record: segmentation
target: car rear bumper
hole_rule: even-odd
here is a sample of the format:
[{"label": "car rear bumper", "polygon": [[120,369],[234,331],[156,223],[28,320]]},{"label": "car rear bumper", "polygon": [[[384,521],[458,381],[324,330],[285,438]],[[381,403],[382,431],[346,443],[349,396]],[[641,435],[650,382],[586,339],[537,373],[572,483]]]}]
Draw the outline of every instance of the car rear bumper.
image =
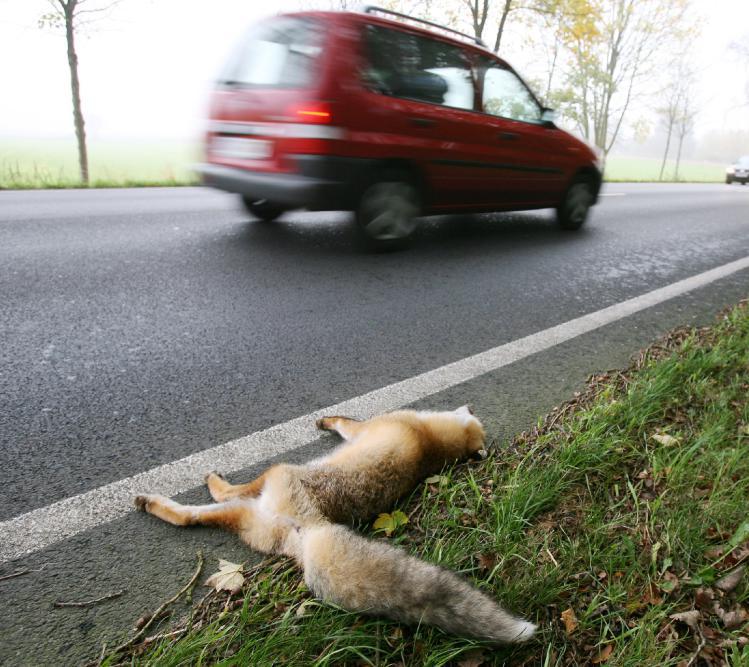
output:
[{"label": "car rear bumper", "polygon": [[355,207],[362,187],[366,180],[366,172],[373,165],[374,160],[304,155],[295,157],[298,173],[274,173],[253,171],[209,163],[198,164],[194,170],[199,174],[204,185],[256,199],[263,199],[291,208],[307,208],[313,210],[349,210]]}]

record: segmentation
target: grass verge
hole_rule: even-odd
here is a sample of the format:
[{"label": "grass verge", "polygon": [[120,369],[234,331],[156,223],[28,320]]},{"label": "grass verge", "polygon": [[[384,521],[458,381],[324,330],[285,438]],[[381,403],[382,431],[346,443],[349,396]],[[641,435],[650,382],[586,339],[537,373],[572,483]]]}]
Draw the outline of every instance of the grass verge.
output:
[{"label": "grass verge", "polygon": [[540,633],[527,646],[498,649],[424,627],[414,628],[346,612],[312,599],[290,560],[270,559],[250,571],[240,595],[210,592],[185,620],[103,659],[103,664],[208,665],[478,665],[741,665],[749,664],[749,591],[742,564],[749,559],[749,455],[749,307],[744,302],[706,329],[675,331],[637,356],[630,369],[594,375],[587,389],[508,444],[494,448],[486,462],[453,467],[415,491],[401,506],[411,520],[393,539],[409,551],[462,573],[511,609],[540,623]]}]

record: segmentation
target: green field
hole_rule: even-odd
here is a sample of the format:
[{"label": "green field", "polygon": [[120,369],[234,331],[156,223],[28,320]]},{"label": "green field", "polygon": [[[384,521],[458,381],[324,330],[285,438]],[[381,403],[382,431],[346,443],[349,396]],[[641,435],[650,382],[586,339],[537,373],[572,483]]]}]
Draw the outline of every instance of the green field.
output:
[{"label": "green field", "polygon": [[[92,186],[169,185],[185,184],[196,181],[190,167],[199,160],[199,148],[197,144],[186,141],[90,141],[88,146],[90,179]],[[75,141],[71,139],[34,140],[30,139],[0,139],[0,189],[75,187],[79,185],[78,159]]]},{"label": "green field", "polygon": [[[661,165],[661,159],[653,158],[636,158],[615,156],[608,159],[605,171],[606,180],[613,181],[658,181]],[[664,172],[664,181],[705,182],[723,182],[725,178],[725,164],[697,161],[681,161],[678,178],[674,177],[675,160],[668,160]]]},{"label": "green field", "polygon": [[[94,187],[108,187],[146,185],[176,185],[194,183],[195,179],[190,168],[199,159],[200,149],[196,142],[174,140],[170,141],[99,141],[91,140],[89,146],[90,180]],[[74,139],[0,139],[0,189],[77,187],[79,183],[76,145]],[[647,158],[610,157],[606,167],[606,179],[613,181],[654,181],[658,179],[660,160]],[[678,180],[693,182],[722,182],[724,178],[724,165],[704,162],[682,161]],[[674,163],[670,160],[663,175],[666,180],[674,180]]]}]

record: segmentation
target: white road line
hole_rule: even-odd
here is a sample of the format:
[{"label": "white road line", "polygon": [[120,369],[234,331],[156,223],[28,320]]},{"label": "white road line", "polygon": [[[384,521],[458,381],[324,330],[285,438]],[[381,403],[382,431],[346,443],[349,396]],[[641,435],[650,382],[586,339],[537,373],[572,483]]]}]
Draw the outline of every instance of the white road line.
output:
[{"label": "white road line", "polygon": [[612,197],[625,196],[628,194],[626,193],[600,193],[599,196],[602,197]]},{"label": "white road line", "polygon": [[749,256],[642,295],[402,381],[204,451],[119,481],[29,512],[0,523],[0,562],[5,562],[39,550],[94,527],[123,516],[132,509],[132,497],[139,492],[158,492],[171,496],[201,485],[206,472],[214,469],[229,473],[247,467],[314,441],[320,435],[314,426],[315,420],[324,414],[340,414],[363,417],[395,409],[495,370],[708,284],[749,267]]}]

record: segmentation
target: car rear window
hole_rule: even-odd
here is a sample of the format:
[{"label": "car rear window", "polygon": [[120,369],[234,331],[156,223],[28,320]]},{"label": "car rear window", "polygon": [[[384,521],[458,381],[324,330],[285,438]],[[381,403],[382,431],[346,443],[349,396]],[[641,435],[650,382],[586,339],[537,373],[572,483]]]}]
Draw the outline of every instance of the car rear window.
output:
[{"label": "car rear window", "polygon": [[321,22],[309,17],[278,17],[252,27],[230,58],[220,77],[220,83],[250,87],[271,88],[304,88],[313,83],[322,49],[324,31]]},{"label": "car rear window", "polygon": [[409,33],[368,24],[365,29],[367,66],[363,74],[365,85],[383,94],[464,109],[473,110],[475,98],[473,81],[470,65],[459,48],[438,40],[433,40]]}]

